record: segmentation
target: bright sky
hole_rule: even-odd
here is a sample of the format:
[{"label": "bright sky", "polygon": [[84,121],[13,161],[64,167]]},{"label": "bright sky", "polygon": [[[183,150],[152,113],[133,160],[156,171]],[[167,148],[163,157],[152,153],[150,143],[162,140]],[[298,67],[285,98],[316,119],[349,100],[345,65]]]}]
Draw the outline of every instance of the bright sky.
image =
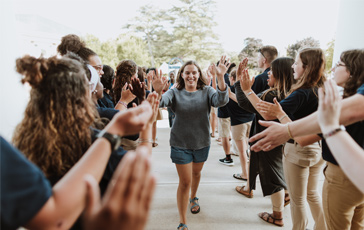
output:
[{"label": "bright sky", "polygon": [[[327,45],[335,36],[339,3],[339,0],[281,0],[277,1],[269,0],[216,0],[217,6],[215,21],[219,24],[215,29],[225,50],[239,52],[244,46],[243,42],[246,37],[262,38],[264,45],[275,45],[282,53],[289,44],[310,36],[320,41],[321,48],[325,49]],[[92,34],[103,40],[115,38],[122,32],[122,27],[138,14],[140,6],[150,3],[161,8],[168,8],[178,0],[135,0],[127,1],[105,0],[101,1],[91,0],[45,0],[41,1],[27,0],[15,0],[15,13],[39,15],[80,31],[83,35],[87,33]]]}]

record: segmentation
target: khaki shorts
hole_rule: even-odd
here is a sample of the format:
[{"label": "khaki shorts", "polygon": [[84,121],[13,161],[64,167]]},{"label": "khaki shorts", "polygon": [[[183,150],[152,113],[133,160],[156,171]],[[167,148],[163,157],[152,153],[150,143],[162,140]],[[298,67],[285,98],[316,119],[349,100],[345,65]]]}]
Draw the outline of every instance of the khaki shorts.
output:
[{"label": "khaki shorts", "polygon": [[250,130],[252,122],[251,121],[239,125],[231,126],[232,138],[232,139],[237,141],[238,140],[242,140],[249,137]]},{"label": "khaki shorts", "polygon": [[229,137],[230,135],[230,118],[218,118],[218,129],[219,137]]}]

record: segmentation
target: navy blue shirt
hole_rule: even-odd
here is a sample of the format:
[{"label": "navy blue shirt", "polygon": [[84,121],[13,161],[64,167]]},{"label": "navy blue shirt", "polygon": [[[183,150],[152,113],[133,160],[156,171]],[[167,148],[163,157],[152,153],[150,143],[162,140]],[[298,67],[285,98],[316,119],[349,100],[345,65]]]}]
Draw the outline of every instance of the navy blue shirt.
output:
[{"label": "navy blue shirt", "polygon": [[[354,139],[356,143],[364,149],[364,122],[362,121],[346,126],[346,130],[349,135]],[[325,140],[323,138],[322,143],[322,153],[323,159],[333,164],[338,165],[338,164],[336,160],[332,154]],[[357,90],[357,94],[360,94],[364,96],[364,84]]]},{"label": "navy blue shirt", "polygon": [[284,100],[280,101],[280,104],[285,112],[290,118],[293,121],[307,116],[316,111],[318,106],[317,88],[310,88],[308,89],[300,89],[296,90],[292,93],[286,98]]},{"label": "navy blue shirt", "polygon": [[268,79],[268,72],[270,71],[270,67],[268,67],[268,68],[264,70],[264,72],[260,74],[255,77],[255,80],[251,88],[255,93],[256,94],[258,94],[266,90],[267,89],[269,89],[269,86],[267,81]]},{"label": "navy blue shirt", "polygon": [[12,146],[2,137],[0,137],[1,141],[1,192],[1,229],[6,230],[11,229],[15,229],[28,223],[41,209],[52,195],[52,189],[51,185],[41,170],[25,158],[17,149]]},{"label": "navy blue shirt", "polygon": [[[229,101],[227,105],[226,106],[230,119],[231,126],[239,125],[244,123],[252,121],[254,118],[254,114],[247,111],[242,108],[234,101],[229,98]],[[230,86],[230,88],[231,92],[235,93],[235,88],[234,86]]]},{"label": "navy blue shirt", "polygon": [[114,108],[115,106],[113,102],[113,100],[111,96],[105,92],[103,92],[103,98],[97,100],[99,106],[105,108]]}]

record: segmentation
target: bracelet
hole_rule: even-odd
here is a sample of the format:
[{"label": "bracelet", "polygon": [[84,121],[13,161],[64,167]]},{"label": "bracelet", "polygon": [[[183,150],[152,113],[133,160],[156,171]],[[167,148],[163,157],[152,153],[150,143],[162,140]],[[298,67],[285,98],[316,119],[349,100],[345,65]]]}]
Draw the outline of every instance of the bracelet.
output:
[{"label": "bracelet", "polygon": [[341,131],[345,131],[346,130],[345,127],[346,126],[340,125],[339,128],[337,128],[325,134],[323,134],[323,138],[327,139],[327,138],[332,136]]},{"label": "bracelet", "polygon": [[138,139],[138,143],[152,143],[155,142],[151,139]]},{"label": "bracelet", "polygon": [[251,95],[253,92],[254,91],[249,91],[251,92],[247,93],[247,97]]},{"label": "bracelet", "polygon": [[280,122],[285,118],[288,116],[286,115],[285,115],[279,119]]},{"label": "bracelet", "polygon": [[126,108],[127,108],[127,104],[125,102],[119,101],[117,102],[120,104],[121,104]]},{"label": "bracelet", "polygon": [[290,139],[294,139],[290,131],[289,124],[289,123],[285,126],[287,126],[288,136],[289,134]]}]

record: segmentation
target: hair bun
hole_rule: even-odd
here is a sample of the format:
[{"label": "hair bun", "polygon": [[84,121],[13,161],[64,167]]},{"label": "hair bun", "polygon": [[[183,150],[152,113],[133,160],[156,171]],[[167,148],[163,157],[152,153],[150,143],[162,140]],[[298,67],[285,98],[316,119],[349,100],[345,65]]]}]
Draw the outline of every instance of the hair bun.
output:
[{"label": "hair bun", "polygon": [[70,34],[63,37],[62,37],[60,45],[57,47],[57,51],[62,55],[63,55],[67,54],[68,51],[73,52],[77,54],[81,49],[86,47],[85,42],[82,41],[79,36],[78,36],[74,34]]},{"label": "hair bun", "polygon": [[16,62],[16,71],[24,76],[21,81],[23,83],[27,82],[33,87],[34,87],[38,86],[43,79],[44,72],[45,73],[48,69],[48,63],[47,59],[43,58],[42,57],[38,59],[34,57],[27,55],[25,56],[17,59]]}]

